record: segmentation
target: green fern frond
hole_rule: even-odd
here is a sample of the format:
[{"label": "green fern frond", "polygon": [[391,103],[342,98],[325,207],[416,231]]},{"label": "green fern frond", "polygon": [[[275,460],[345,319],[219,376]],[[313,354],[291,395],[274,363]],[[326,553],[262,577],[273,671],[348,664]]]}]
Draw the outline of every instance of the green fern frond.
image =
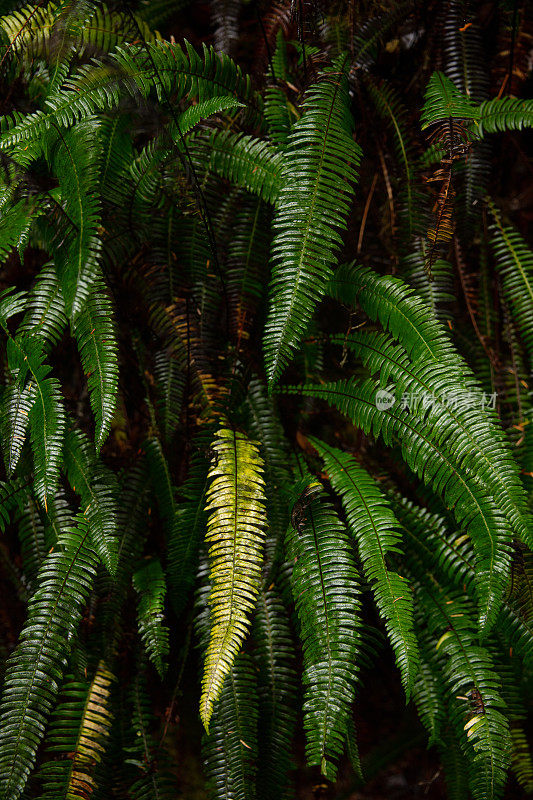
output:
[{"label": "green fern frond", "polygon": [[[476,472],[489,488],[490,493],[502,498],[502,505],[516,533],[528,546],[532,544],[533,526],[515,461],[510,454],[508,443],[497,419],[471,370],[452,344],[445,330],[428,308],[401,279],[390,276],[379,276],[366,267],[351,268],[346,266],[338,271],[339,286],[345,286],[349,281],[348,302],[359,303],[371,319],[381,322],[403,346],[414,364],[408,368],[422,376],[425,384],[421,398],[411,397],[415,392],[409,392],[409,407],[430,395],[432,404],[440,402],[439,398],[455,401],[465,397],[467,407],[461,409],[458,401],[454,413],[471,445],[466,445],[463,455],[468,459],[467,449],[473,446],[481,453],[481,463],[476,466]],[[390,374],[403,382],[393,366],[383,364],[383,379],[387,381]],[[435,406],[431,405],[429,411],[435,413]]]},{"label": "green fern frond", "polygon": [[[288,556],[294,563],[291,579],[292,590],[300,625],[304,659],[304,726],[306,733],[306,754],[309,765],[318,765],[325,776],[334,781],[337,769],[336,763],[344,751],[351,706],[355,696],[355,682],[357,674],[358,626],[359,599],[357,570],[348,533],[333,509],[321,493],[312,500],[297,498],[292,514],[296,527],[289,527],[287,534]],[[330,574],[336,576],[332,582],[329,578]]]},{"label": "green fern frond", "polygon": [[263,462],[257,446],[243,434],[226,428],[220,428],[212,444],[214,461],[209,472],[210,484],[206,498],[206,509],[209,513],[206,540],[209,546],[210,578],[212,585],[209,601],[212,618],[209,644],[206,653],[200,709],[202,719],[207,731],[214,705],[222,690],[225,677],[229,672],[249,626],[249,618],[259,590],[262,550],[266,526]]},{"label": "green fern frond", "polygon": [[67,324],[64,303],[56,272],[53,264],[47,264],[41,269],[29,294],[25,315],[18,331],[29,335],[41,337],[45,343],[45,347],[50,348],[57,344]]},{"label": "green fern frond", "polygon": [[95,444],[97,451],[101,447],[109,431],[116,406],[118,385],[118,356],[112,305],[102,280],[96,277],[88,291],[87,297],[79,313],[73,317],[72,328],[77,344],[83,369],[87,379],[91,404],[96,423]]},{"label": "green fern frond", "polygon": [[429,81],[424,97],[424,104],[421,119],[422,131],[436,123],[454,119],[469,120],[475,120],[478,116],[478,109],[467,96],[463,94],[443,72],[434,72]]},{"label": "green fern frond", "polygon": [[298,688],[293,641],[285,608],[274,588],[267,589],[263,587],[259,594],[254,623],[254,639],[256,646],[253,656],[258,668],[258,688],[260,701],[259,718],[259,729],[261,733],[259,744],[257,787],[257,800],[269,800],[273,797],[283,797],[286,786],[296,723],[296,701]]},{"label": "green fern frond", "polygon": [[283,162],[281,153],[273,148],[268,142],[248,135],[233,133],[229,131],[216,131],[205,137],[198,136],[191,141],[190,149],[202,165],[221,177],[259,196],[266,202],[275,204],[278,199],[283,182],[282,174]]},{"label": "green fern frond", "polygon": [[161,677],[164,675],[169,648],[168,639],[168,628],[163,624],[164,616],[164,603],[166,592],[166,584],[164,572],[158,559],[153,559],[144,564],[134,572],[132,579],[134,588],[139,596],[138,613],[138,629],[145,648],[148,655]]},{"label": "green fern frond", "polygon": [[212,715],[209,732],[205,737],[203,742],[204,764],[208,793],[211,800],[253,800],[255,796],[256,763],[257,759],[258,715],[256,698],[257,694],[257,681],[253,663],[249,655],[240,652],[236,657],[223,685],[219,700]]},{"label": "green fern frond", "polygon": [[60,797],[70,800],[80,800],[91,797],[97,788],[97,770],[110,735],[113,718],[110,703],[112,684],[116,679],[103,662],[100,661],[91,684],[70,681],[63,687],[61,700],[54,712],[47,738],[47,752],[51,758],[41,766],[40,774],[43,790],[41,800],[56,800]]},{"label": "green fern frond", "polygon": [[53,496],[59,476],[61,453],[66,421],[59,384],[56,378],[50,377],[50,367],[44,363],[43,343],[28,333],[8,340],[8,361],[16,386],[9,389],[7,393],[9,404],[7,411],[9,422],[9,433],[4,435],[7,441],[8,469],[13,470],[20,454],[27,426],[29,426],[34,462],[34,490],[39,501],[46,510],[49,497]]},{"label": "green fern frond", "polygon": [[97,275],[101,245],[97,231],[100,221],[100,213],[97,190],[101,153],[101,144],[98,120],[93,118],[84,120],[68,131],[62,131],[57,128],[47,141],[47,155],[50,166],[60,183],[62,204],[65,212],[72,226],[67,241],[60,240],[54,249],[55,263],[68,317],[72,319],[82,310],[88,298],[89,291]]},{"label": "green fern frond", "polygon": [[463,751],[473,767],[469,772],[470,791],[476,800],[501,797],[506,778],[506,772],[510,755],[510,738],[508,722],[504,715],[504,703],[500,693],[501,687],[490,652],[476,643],[475,629],[468,615],[467,607],[458,596],[446,596],[436,588],[425,585],[422,591],[425,611],[431,631],[438,637],[436,648],[447,657],[444,673],[450,705],[450,721],[461,737],[461,744]]},{"label": "green fern frond", "polygon": [[59,690],[61,678],[82,611],[83,605],[89,593],[96,571],[98,560],[90,545],[89,524],[81,517],[75,526],[65,531],[53,551],[47,555],[38,574],[36,591],[30,601],[27,621],[8,666],[0,709],[0,797],[4,800],[15,800],[20,796],[33,765],[39,744],[44,734],[46,722]]},{"label": "green fern frond", "polygon": [[476,550],[477,581],[476,585],[480,608],[480,627],[487,630],[493,623],[501,602],[509,574],[511,530],[498,504],[473,475],[471,469],[458,464],[451,449],[440,443],[438,432],[427,426],[424,420],[413,418],[405,411],[394,406],[382,410],[378,397],[379,387],[371,380],[362,383],[351,379],[318,386],[284,387],[284,391],[292,392],[323,399],[333,405],[367,433],[382,436],[387,446],[400,440],[404,461],[442,497],[447,506],[451,508],[459,524],[464,525],[472,537]]},{"label": "green fern frond", "polygon": [[112,575],[116,572],[117,561],[116,514],[117,488],[115,475],[99,461],[89,440],[81,431],[71,430],[65,438],[63,453],[64,463],[63,468],[73,489],[80,497],[82,502],[81,509],[89,523],[89,530],[93,544],[102,562]]},{"label": "green fern frond", "polygon": [[511,97],[503,97],[485,101],[479,106],[476,120],[472,128],[474,135],[480,138],[487,134],[510,130],[519,130],[533,127],[533,100]]},{"label": "green fern frond", "polygon": [[266,546],[267,567],[272,568],[280,556],[288,523],[292,481],[288,444],[276,413],[275,398],[268,397],[266,387],[258,378],[254,377],[248,386],[247,405],[249,409],[249,426],[250,432],[256,440],[261,442],[265,473],[265,489],[267,501],[268,527]]},{"label": "green fern frond", "polygon": [[413,626],[413,605],[411,592],[406,580],[388,567],[386,557],[388,552],[401,552],[401,536],[400,527],[386,499],[372,479],[353,457],[311,436],[309,440],[324,461],[327,474],[334,489],[340,495],[346,512],[349,531],[357,543],[366,577],[372,587],[378,608],[383,617],[402,676],[402,681],[408,698],[413,688],[418,666],[418,649]]},{"label": "green fern frond", "polygon": [[518,326],[529,357],[530,368],[533,368],[533,253],[519,232],[509,225],[505,225],[499,212],[493,203],[489,201],[492,220],[490,227],[491,237],[490,241],[494,252],[498,269],[501,276],[504,293],[511,307],[513,318]]},{"label": "green fern frond", "polygon": [[29,237],[34,220],[44,212],[43,205],[36,200],[22,199],[2,210],[0,218],[0,263],[4,262],[15,247],[21,254]]},{"label": "green fern frond", "polygon": [[83,122],[96,113],[109,110],[117,105],[121,97],[127,93],[135,102],[140,94],[146,100],[155,86],[160,103],[170,96],[176,103],[185,96],[191,101],[196,98],[200,103],[213,97],[231,97],[243,104],[257,117],[261,110],[260,96],[253,91],[250,78],[228,57],[204,46],[200,56],[186,40],[182,46],[164,41],[142,46],[119,46],[105,63],[96,61],[89,65],[82,65],[72,77],[65,81],[62,88],[47,98],[46,111],[37,111],[22,118],[14,113],[11,127],[4,132],[0,141],[1,150],[12,148],[20,141],[37,141],[49,127],[55,125],[63,129]]},{"label": "green fern frond", "polygon": [[350,113],[347,81],[345,71],[347,58],[335,62],[332,68],[322,73],[322,79],[307,91],[303,104],[304,114],[293,127],[283,159],[282,183],[273,224],[274,237],[271,252],[273,266],[269,305],[269,313],[264,336],[264,348],[269,384],[274,385],[300,343],[316,305],[323,295],[342,240],[339,231],[345,228],[361,153],[352,137],[353,121]]}]

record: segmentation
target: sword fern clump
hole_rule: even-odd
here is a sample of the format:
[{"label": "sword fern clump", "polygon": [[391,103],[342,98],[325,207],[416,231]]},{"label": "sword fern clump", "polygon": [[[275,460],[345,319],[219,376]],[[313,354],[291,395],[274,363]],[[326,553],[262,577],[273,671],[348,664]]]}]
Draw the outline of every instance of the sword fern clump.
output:
[{"label": "sword fern clump", "polygon": [[[413,797],[422,786],[452,800],[524,798],[533,786],[530,713],[533,660],[533,256],[527,230],[530,208],[531,41],[524,2],[348,2],[117,0],[0,2],[0,330],[2,363],[0,393],[0,679],[0,800],[207,797],[211,800],[292,800],[342,781],[344,796],[361,792],[377,771],[403,757]],[[410,748],[426,740],[429,752],[423,765]]]}]

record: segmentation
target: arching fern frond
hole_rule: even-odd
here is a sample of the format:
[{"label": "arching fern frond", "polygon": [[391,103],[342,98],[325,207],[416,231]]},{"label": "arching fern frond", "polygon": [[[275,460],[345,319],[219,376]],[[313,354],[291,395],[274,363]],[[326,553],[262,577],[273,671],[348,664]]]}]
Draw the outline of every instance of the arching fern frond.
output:
[{"label": "arching fern frond", "polygon": [[333,67],[323,72],[321,80],[307,91],[303,105],[305,114],[293,126],[283,158],[282,185],[273,222],[274,238],[271,251],[273,267],[268,316],[264,339],[265,362],[270,386],[274,385],[300,343],[316,305],[324,293],[341,240],[339,231],[345,227],[361,152],[352,137],[353,122],[349,107],[349,98],[345,71],[347,58],[343,57],[335,62]]},{"label": "arching fern frond", "polygon": [[533,127],[533,100],[511,97],[504,97],[485,101],[479,106],[476,120],[472,128],[473,135],[481,138],[486,134],[495,133],[510,130],[520,130]]},{"label": "arching fern frond", "polygon": [[201,156],[201,164],[218,175],[260,197],[266,202],[276,204],[282,184],[282,154],[265,141],[243,134],[236,134],[229,131],[216,131],[207,137],[199,136],[192,139],[190,146],[191,152],[198,157]]},{"label": "arching fern frond", "polygon": [[[358,623],[359,602],[357,569],[347,531],[333,509],[315,486],[310,488],[312,500],[297,498],[292,514],[297,526],[287,531],[287,546],[289,558],[294,561],[291,583],[294,600],[300,625],[304,659],[304,726],[306,733],[306,754],[309,765],[319,765],[323,774],[331,780],[335,779],[338,760],[344,751],[352,702],[355,696],[355,680],[357,675]],[[302,485],[304,492],[307,488],[305,478]],[[332,582],[329,578],[330,574],[336,576]]]},{"label": "arching fern frond", "polygon": [[100,214],[97,190],[101,151],[99,124],[95,119],[86,119],[67,132],[57,129],[47,139],[47,153],[50,166],[60,183],[63,208],[71,224],[70,232],[67,241],[58,240],[54,255],[56,266],[67,313],[70,319],[79,314],[86,302],[92,285],[97,275],[100,246],[97,230],[100,220]]},{"label": "arching fern frond", "polygon": [[96,276],[88,291],[86,299],[79,313],[75,315],[72,324],[73,333],[76,339],[82,365],[87,379],[91,404],[96,423],[95,444],[97,451],[101,447],[108,433],[116,406],[118,385],[118,356],[112,305],[103,281]]},{"label": "arching fern frond", "polygon": [[465,527],[471,535],[476,548],[477,580],[476,585],[480,608],[480,627],[487,630],[494,622],[508,580],[512,530],[495,500],[474,477],[471,470],[457,463],[453,449],[440,442],[438,431],[431,428],[422,420],[413,418],[405,411],[393,405],[384,409],[378,398],[378,387],[371,379],[362,383],[350,379],[317,386],[284,387],[284,391],[297,392],[326,400],[344,414],[367,433],[382,437],[387,445],[400,441],[405,462],[442,497],[448,507],[452,508],[457,521]]},{"label": "arching fern frond", "polygon": [[47,739],[47,752],[52,757],[43,764],[40,773],[43,789],[41,800],[56,800],[60,797],[70,800],[88,800],[97,788],[97,770],[110,734],[113,717],[110,703],[112,684],[116,679],[103,662],[100,662],[90,685],[71,680],[63,687],[61,700],[53,715]]},{"label": "arching fern frond", "polygon": [[263,587],[259,594],[254,623],[254,640],[256,644],[254,659],[258,668],[258,686],[260,702],[259,715],[259,728],[260,732],[257,783],[257,800],[269,800],[273,797],[283,797],[287,782],[296,718],[297,678],[293,641],[285,608],[275,589]]},{"label": "arching fern frond", "polygon": [[153,559],[144,564],[135,571],[132,579],[135,590],[139,596],[138,611],[138,626],[140,635],[148,655],[161,677],[164,675],[169,648],[168,639],[168,628],[163,624],[164,614],[164,602],[166,591],[165,575],[158,559]]},{"label": "arching fern frond", "polygon": [[207,731],[215,702],[219,696],[226,676],[229,672],[249,626],[249,619],[259,588],[263,544],[266,526],[263,463],[256,444],[252,442],[242,433],[221,427],[213,440],[214,461],[209,472],[211,483],[208,490],[206,509],[209,513],[206,539],[209,545],[210,578],[212,586],[209,601],[211,612],[211,627],[202,683],[201,716]]},{"label": "arching fern frond", "polygon": [[82,498],[81,510],[89,522],[89,528],[93,544],[102,562],[111,574],[115,574],[117,561],[116,516],[117,485],[115,475],[103,465],[95,454],[94,449],[86,436],[81,431],[71,430],[65,440],[63,453],[64,461],[63,468],[73,489]]},{"label": "arching fern frond", "polygon": [[65,531],[54,551],[48,554],[39,572],[36,591],[30,601],[28,619],[8,666],[0,709],[0,797],[4,800],[15,800],[20,796],[34,762],[38,746],[44,734],[46,722],[60,687],[60,681],[81,614],[95,575],[98,559],[90,545],[89,524],[81,517],[75,526]]},{"label": "arching fern frond", "polygon": [[455,119],[470,120],[476,119],[478,115],[477,108],[467,96],[463,94],[443,72],[434,72],[429,81],[424,97],[424,104],[421,119],[421,124],[423,130],[436,123]]},{"label": "arching fern frond", "polygon": [[402,680],[408,699],[413,687],[418,668],[418,649],[413,626],[413,606],[411,592],[406,580],[389,568],[386,558],[388,552],[398,552],[401,548],[401,534],[398,523],[386,499],[363,467],[351,456],[311,436],[310,441],[323,459],[328,476],[335,491],[340,495],[346,512],[349,531],[357,543],[366,577],[371,584],[379,611],[383,616],[402,676]]},{"label": "arching fern frond", "polygon": [[42,338],[47,349],[57,344],[67,324],[65,313],[65,308],[61,290],[53,264],[47,264],[41,270],[30,292],[25,316],[18,330],[29,335],[34,335]]},{"label": "arching fern frond", "polygon": [[510,225],[505,225],[500,213],[494,204],[490,201],[489,206],[492,218],[490,229],[491,236],[490,240],[496,259],[497,267],[501,276],[504,293],[511,307],[513,318],[517,325],[524,342],[529,357],[530,369],[533,368],[533,253],[519,232]]}]

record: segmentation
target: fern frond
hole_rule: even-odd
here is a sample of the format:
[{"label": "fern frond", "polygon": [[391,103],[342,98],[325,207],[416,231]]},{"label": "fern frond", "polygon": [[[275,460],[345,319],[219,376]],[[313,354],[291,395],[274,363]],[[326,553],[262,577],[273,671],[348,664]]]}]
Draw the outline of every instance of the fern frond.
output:
[{"label": "fern frond", "polygon": [[256,698],[257,694],[257,681],[252,660],[248,654],[238,653],[224,682],[217,705],[212,715],[209,732],[205,737],[203,743],[204,763],[208,793],[211,800],[253,800],[255,796],[256,763],[257,757],[258,715]]},{"label": "fern frond", "polygon": [[266,202],[275,204],[278,199],[283,182],[282,173],[282,154],[265,141],[248,135],[233,133],[229,131],[216,131],[207,136],[197,136],[191,140],[190,148],[203,167],[256,195],[260,196]]},{"label": "fern frond", "polygon": [[471,761],[473,769],[469,771],[470,790],[474,799],[496,798],[501,797],[506,778],[506,771],[510,754],[510,739],[508,722],[503,713],[504,703],[500,693],[501,686],[495,671],[490,651],[476,644],[476,634],[465,604],[457,595],[449,596],[435,588],[425,585],[422,591],[425,611],[430,629],[438,639],[435,647],[447,657],[444,673],[450,705],[450,717],[452,724],[461,737],[461,745],[466,757]]},{"label": "fern frond", "polygon": [[[443,326],[435,319],[430,310],[400,279],[389,276],[379,276],[368,269],[343,267],[337,278],[343,287],[350,280],[349,294],[373,320],[380,321],[403,346],[413,363],[411,369],[424,376],[425,387],[422,396],[431,395],[431,403],[438,402],[433,395],[449,399],[468,398],[467,407],[461,410],[459,402],[455,402],[454,413],[472,446],[482,453],[481,463],[475,467],[479,477],[489,487],[490,493],[502,498],[502,506],[518,536],[529,546],[532,542],[533,527],[516,464],[509,451],[509,446],[497,419],[471,370],[453,346]],[[398,380],[399,376],[391,366],[382,373],[385,381],[392,372]],[[409,394],[409,407],[419,402]],[[466,449],[463,454],[468,460]]]},{"label": "fern frond", "polygon": [[209,545],[210,577],[212,585],[209,601],[212,617],[209,645],[207,649],[202,683],[201,716],[207,731],[215,702],[220,695],[225,677],[229,672],[249,626],[249,619],[259,588],[263,543],[266,526],[263,462],[256,445],[243,434],[226,428],[220,428],[213,441],[214,461],[209,472],[211,483],[208,490],[206,510],[209,514],[206,539]]},{"label": "fern frond", "polygon": [[250,412],[249,425],[250,432],[256,440],[261,442],[264,461],[268,522],[267,543],[266,541],[267,567],[272,569],[283,543],[287,527],[289,515],[290,490],[292,478],[289,462],[288,444],[278,418],[273,399],[267,396],[266,386],[255,376],[250,382],[248,389],[247,404]]},{"label": "fern frond", "polygon": [[490,241],[495,255],[497,267],[502,278],[503,289],[512,311],[513,317],[519,329],[529,357],[530,369],[533,369],[533,253],[519,232],[510,225],[505,225],[499,212],[493,203],[489,202],[492,219],[490,227],[491,237]]},{"label": "fern frond", "polygon": [[309,502],[298,498],[292,516],[297,519],[295,528],[290,527],[287,533],[288,557],[294,561],[291,583],[294,600],[299,620],[304,659],[304,726],[306,733],[306,754],[309,765],[318,765],[325,776],[334,781],[337,769],[336,763],[344,751],[352,702],[355,696],[355,680],[357,675],[358,623],[359,600],[357,570],[347,531],[322,493]]},{"label": "fern frond", "polygon": [[480,628],[485,629],[492,625],[499,608],[509,575],[511,530],[499,506],[473,476],[471,470],[457,463],[453,451],[440,443],[438,432],[433,430],[422,421],[393,406],[383,410],[377,396],[378,386],[370,380],[362,383],[350,379],[317,386],[284,387],[284,391],[294,392],[322,399],[333,405],[367,433],[383,436],[384,442],[389,445],[399,439],[404,460],[426,484],[430,484],[452,510],[458,522],[466,528],[472,537],[476,548],[477,590],[480,607]]},{"label": "fern frond", "polygon": [[3,209],[0,218],[0,263],[4,262],[15,247],[21,255],[28,239],[34,220],[44,212],[42,205],[35,199],[23,199],[9,205],[7,209]]},{"label": "fern frond", "polygon": [[9,404],[7,411],[9,418],[9,433],[6,437],[8,443],[8,469],[13,470],[20,454],[27,425],[29,425],[34,462],[34,490],[39,501],[46,510],[49,497],[53,496],[59,475],[61,453],[66,421],[58,380],[50,376],[50,367],[44,363],[43,342],[33,338],[31,332],[8,340],[8,362],[17,387],[8,390],[7,397]]},{"label": "fern frond", "polygon": [[273,268],[270,292],[269,313],[265,329],[264,348],[269,384],[274,385],[300,343],[316,305],[322,296],[335,263],[335,255],[342,241],[339,231],[345,227],[361,152],[352,137],[353,121],[350,113],[345,57],[336,61],[332,68],[323,72],[321,81],[308,90],[303,104],[304,114],[293,127],[284,154],[281,191],[279,195],[273,224],[274,238],[271,251]]},{"label": "fern frond", "polygon": [[421,120],[422,131],[436,123],[454,119],[471,120],[477,119],[478,109],[467,96],[463,94],[451,80],[443,72],[434,72],[428,83],[424,97],[424,102]]},{"label": "fern frond", "polygon": [[97,451],[101,447],[109,431],[116,406],[118,386],[118,356],[112,305],[102,280],[96,277],[88,291],[86,299],[79,313],[74,316],[72,328],[77,344],[83,369],[87,379],[91,404],[96,423],[95,444]]},{"label": "fern frond", "polygon": [[481,138],[486,134],[512,130],[520,130],[533,127],[533,100],[511,97],[503,97],[485,101],[479,106],[475,123],[472,127],[473,135]]},{"label": "fern frond", "polygon": [[57,344],[67,323],[64,303],[55,268],[52,264],[47,264],[41,270],[30,292],[24,318],[18,330],[26,334],[41,337],[49,349]]},{"label": "fern frond", "polygon": [[401,674],[404,687],[408,698],[413,688],[418,666],[418,649],[413,626],[413,605],[411,592],[406,580],[388,567],[386,557],[388,552],[401,552],[401,534],[398,523],[386,499],[363,467],[351,456],[311,436],[309,440],[324,461],[327,474],[334,489],[340,495],[346,512],[349,531],[357,543],[366,577],[371,584],[379,611],[383,616]]},{"label": "fern frond", "polygon": [[116,515],[117,485],[115,475],[99,461],[89,440],[81,431],[71,430],[66,437],[63,450],[64,464],[63,468],[73,489],[82,499],[81,509],[88,521],[92,542],[102,562],[111,574],[115,574],[117,563]]},{"label": "fern frond", "polygon": [[37,140],[54,124],[63,129],[87,120],[89,125],[94,123],[87,119],[98,112],[108,111],[117,106],[121,97],[128,95],[137,103],[139,94],[146,100],[155,86],[160,103],[168,96],[176,103],[185,96],[191,101],[196,98],[200,103],[213,97],[234,97],[256,116],[260,113],[262,104],[259,96],[253,91],[250,79],[230,58],[204,46],[200,56],[188,41],[182,46],[164,41],[142,46],[119,46],[105,61],[81,66],[59,91],[47,98],[46,111],[37,111],[28,115],[22,120],[19,115],[13,114],[11,127],[4,132],[0,140],[1,149],[11,149],[20,141],[31,142]]},{"label": "fern frond", "polygon": [[286,786],[296,722],[296,701],[298,688],[293,641],[286,611],[274,588],[263,588],[259,594],[254,623],[254,640],[256,644],[254,659],[258,668],[258,687],[260,700],[259,721],[260,738],[258,759],[257,794],[258,800],[269,800],[273,797],[283,797]]},{"label": "fern frond", "polygon": [[90,545],[89,524],[81,517],[75,526],[64,532],[53,552],[48,554],[38,574],[36,591],[30,601],[27,622],[21,634],[19,643],[9,662],[0,709],[0,797],[4,800],[15,800],[20,796],[34,762],[38,746],[44,734],[46,722],[60,687],[60,681],[81,614],[95,575],[98,559]]},{"label": "fern frond", "polygon": [[83,120],[66,133],[56,128],[53,136],[48,136],[47,153],[50,166],[60,183],[63,208],[72,226],[67,241],[60,240],[54,250],[55,263],[68,317],[73,319],[83,308],[88,298],[90,289],[96,278],[101,245],[97,231],[100,221],[100,213],[97,190],[101,153],[101,141],[98,121],[94,118]]},{"label": "fern frond", "polygon": [[158,559],[153,559],[144,564],[134,572],[132,580],[134,588],[139,596],[138,613],[138,626],[140,635],[148,655],[162,678],[166,668],[165,661],[168,655],[169,648],[168,639],[168,628],[163,624],[164,616],[164,602],[166,591],[165,575]]},{"label": "fern frond", "polygon": [[42,765],[40,772],[43,787],[42,800],[56,800],[60,797],[70,800],[88,800],[97,790],[97,769],[110,734],[113,718],[110,702],[112,684],[116,679],[103,662],[100,662],[90,685],[70,680],[62,689],[62,699],[54,712],[47,739],[47,753],[52,757]]}]

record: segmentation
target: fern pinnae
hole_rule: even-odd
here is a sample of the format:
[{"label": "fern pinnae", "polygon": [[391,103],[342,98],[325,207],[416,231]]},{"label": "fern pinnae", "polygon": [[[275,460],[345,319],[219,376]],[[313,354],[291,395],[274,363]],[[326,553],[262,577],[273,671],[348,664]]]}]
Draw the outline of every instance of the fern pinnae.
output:
[{"label": "fern pinnae", "polygon": [[262,552],[266,528],[265,495],[263,475],[263,462],[257,446],[241,432],[221,427],[216,434],[212,446],[215,460],[209,472],[210,484],[206,498],[206,509],[209,513],[206,539],[209,545],[210,576],[212,587],[209,599],[211,614],[211,627],[205,662],[200,710],[204,725],[207,731],[213,708],[248,629],[250,617],[259,588]]},{"label": "fern pinnae", "polygon": [[132,579],[135,590],[139,596],[138,611],[138,626],[140,635],[148,655],[161,677],[164,675],[169,648],[168,637],[168,627],[163,623],[164,615],[164,603],[166,591],[165,575],[158,559],[153,559],[141,565],[135,572]]},{"label": "fern pinnae", "polygon": [[[319,485],[308,487],[310,478],[303,478],[301,485],[305,493],[310,489],[310,497],[297,496],[292,514],[293,524],[287,531],[287,548],[289,557],[294,560],[291,578],[291,586],[299,620],[304,659],[304,725],[307,743],[306,749],[308,764],[319,766],[323,774],[331,780],[335,779],[338,761],[344,750],[358,670],[356,656],[358,645],[359,582],[354,556],[346,529],[322,492],[318,493]],[[335,574],[335,582],[328,581],[329,574]]]},{"label": "fern pinnae", "polygon": [[287,613],[274,587],[268,589],[263,585],[259,593],[254,623],[254,660],[258,668],[259,714],[259,729],[261,733],[259,744],[257,786],[258,800],[268,800],[272,797],[283,797],[288,778],[291,751],[296,721],[297,676],[294,652],[294,645]]},{"label": "fern pinnae", "polygon": [[332,486],[340,495],[346,511],[349,530],[356,541],[362,558],[366,577],[372,583],[377,605],[384,619],[395,654],[408,700],[418,669],[418,650],[413,623],[413,603],[410,589],[404,578],[387,568],[386,557],[388,551],[397,552],[400,547],[401,537],[400,527],[386,499],[363,467],[351,456],[313,437],[309,437],[309,441],[318,451],[323,460]]},{"label": "fern pinnae", "polygon": [[118,380],[118,358],[116,336],[112,318],[112,305],[103,282],[99,277],[95,277],[82,308],[72,321],[72,329],[77,343],[81,361],[87,380],[91,405],[96,423],[95,444],[97,451],[101,447],[109,431],[117,402]]},{"label": "fern pinnae", "polygon": [[309,89],[304,102],[305,113],[293,127],[284,156],[281,191],[279,195],[273,224],[274,238],[271,251],[273,267],[268,318],[265,330],[264,349],[269,385],[273,386],[299,345],[316,305],[323,295],[335,261],[335,254],[341,242],[339,230],[345,227],[361,152],[352,137],[353,120],[350,113],[346,74],[347,56],[337,60],[332,68],[323,73],[322,80]]},{"label": "fern pinnae", "polygon": [[459,523],[466,525],[475,543],[478,581],[476,585],[480,606],[480,628],[487,629],[492,625],[504,592],[510,563],[510,533],[507,521],[493,499],[472,475],[457,463],[451,450],[443,447],[422,420],[417,420],[394,406],[384,410],[379,408],[375,397],[379,387],[371,380],[361,383],[354,379],[315,386],[284,387],[284,391],[297,392],[323,399],[336,407],[366,432],[382,436],[388,446],[399,438],[406,463],[427,483],[434,487],[454,513]]},{"label": "fern pinnae", "polygon": [[100,462],[88,438],[80,430],[71,429],[65,439],[63,453],[63,468],[73,489],[80,495],[82,503],[82,510],[89,522],[89,527],[93,543],[103,563],[112,575],[116,572],[118,554],[116,532],[116,516],[117,484],[115,475]]},{"label": "fern pinnae", "polygon": [[16,800],[22,791],[34,762],[38,746],[43,736],[47,719],[59,689],[59,683],[76,629],[81,616],[82,606],[89,593],[96,572],[97,556],[91,548],[87,519],[79,518],[77,526],[67,529],[55,550],[48,554],[40,569],[36,591],[31,599],[28,619],[8,667],[0,710],[2,725],[0,732],[0,796],[6,800]]}]

